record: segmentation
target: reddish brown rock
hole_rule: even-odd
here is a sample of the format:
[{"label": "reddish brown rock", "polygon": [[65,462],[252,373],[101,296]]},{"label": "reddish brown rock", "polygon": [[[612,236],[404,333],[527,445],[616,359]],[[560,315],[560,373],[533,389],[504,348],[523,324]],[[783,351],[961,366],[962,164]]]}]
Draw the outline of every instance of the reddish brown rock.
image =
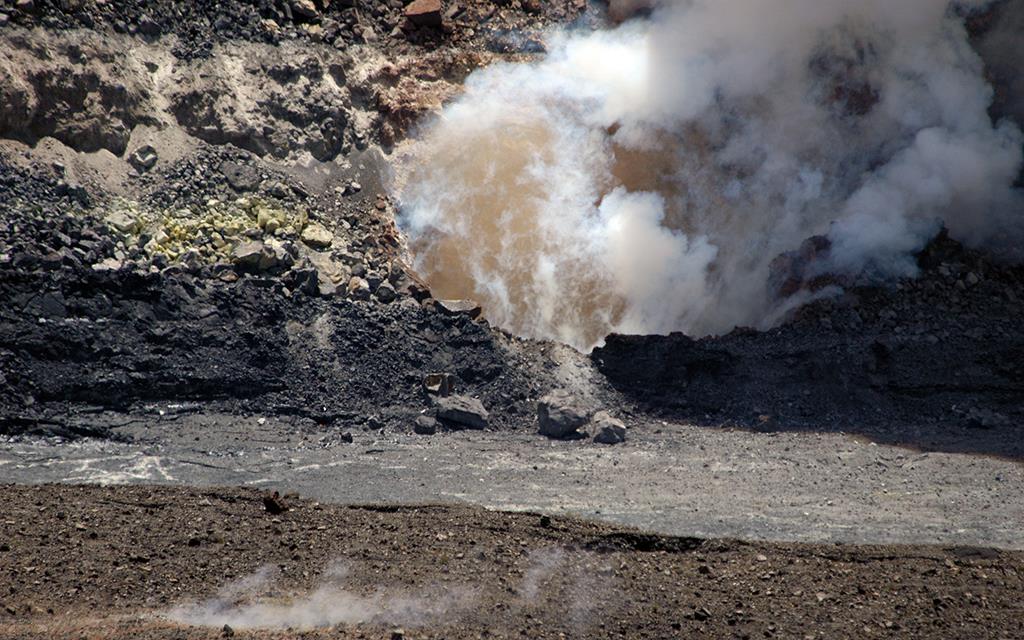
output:
[{"label": "reddish brown rock", "polygon": [[442,23],[442,5],[440,0],[415,0],[405,8],[405,15],[413,25],[422,26],[439,27]]}]

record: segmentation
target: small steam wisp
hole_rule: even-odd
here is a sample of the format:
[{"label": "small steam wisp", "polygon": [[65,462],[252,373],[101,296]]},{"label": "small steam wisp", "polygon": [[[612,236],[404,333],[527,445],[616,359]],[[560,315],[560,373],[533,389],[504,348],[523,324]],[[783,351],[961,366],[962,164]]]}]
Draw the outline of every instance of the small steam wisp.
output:
[{"label": "small steam wisp", "polygon": [[417,268],[440,298],[477,298],[491,321],[520,335],[559,340],[588,351],[610,333],[718,333],[739,325],[767,327],[786,307],[767,287],[770,261],[816,233],[831,240],[827,270],[883,277],[914,275],[913,255],[945,223],[953,236],[972,245],[1018,242],[1024,235],[1023,197],[1012,188],[1022,163],[1022,134],[1009,120],[993,124],[987,111],[993,95],[958,14],[948,0],[772,0],[673,0],[655,11],[650,20],[632,21],[610,31],[552,35],[548,54],[536,64],[497,64],[470,75],[463,95],[427,126],[413,146],[401,189],[402,221]]},{"label": "small steam wisp", "polygon": [[[482,589],[499,588],[501,598],[509,596],[505,586],[494,584],[435,585],[419,594],[390,591],[381,588],[370,594],[362,594],[345,586],[351,568],[345,562],[335,562],[324,571],[316,588],[311,593],[289,596],[275,588],[276,569],[268,566],[222,587],[214,597],[177,606],[166,613],[166,618],[180,624],[221,628],[226,625],[234,629],[309,629],[362,624],[397,624],[405,626],[421,626],[442,621],[449,624],[462,618],[472,609],[480,609]],[[610,588],[607,566],[600,575],[595,574],[591,557],[587,554],[574,556],[560,547],[532,549],[522,559],[522,579],[510,604],[517,611],[535,607],[539,600],[551,599],[564,605],[575,627],[583,629],[598,619],[599,596],[609,598]]]},{"label": "small steam wisp", "polygon": [[272,568],[266,567],[224,587],[212,599],[180,605],[167,613],[169,619],[183,624],[216,627],[228,626],[239,629],[282,628],[310,629],[345,624],[369,623],[415,625],[425,624],[460,610],[473,602],[469,589],[437,589],[428,597],[380,592],[364,596],[346,588],[344,582],[349,570],[344,564],[336,563],[325,571],[320,585],[309,594],[286,599],[272,589],[276,571]]}]

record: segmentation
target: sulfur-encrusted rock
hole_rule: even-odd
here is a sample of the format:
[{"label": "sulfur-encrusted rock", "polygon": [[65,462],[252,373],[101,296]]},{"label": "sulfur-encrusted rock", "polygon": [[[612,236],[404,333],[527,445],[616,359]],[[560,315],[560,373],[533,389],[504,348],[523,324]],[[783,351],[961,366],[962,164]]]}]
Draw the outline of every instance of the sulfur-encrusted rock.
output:
[{"label": "sulfur-encrusted rock", "polygon": [[322,225],[318,223],[310,223],[302,230],[301,237],[302,241],[309,246],[315,249],[326,249],[332,245],[334,238],[333,234]]},{"label": "sulfur-encrusted rock", "polygon": [[105,219],[108,224],[121,233],[131,233],[137,230],[139,225],[137,220],[124,211],[115,210],[107,213]]}]

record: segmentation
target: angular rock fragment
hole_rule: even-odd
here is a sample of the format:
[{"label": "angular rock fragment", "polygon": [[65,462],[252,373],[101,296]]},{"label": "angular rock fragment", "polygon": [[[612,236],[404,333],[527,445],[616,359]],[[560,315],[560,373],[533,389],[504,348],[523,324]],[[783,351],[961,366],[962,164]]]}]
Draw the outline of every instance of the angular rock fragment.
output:
[{"label": "angular rock fragment", "polygon": [[278,252],[275,248],[258,241],[240,242],[232,251],[232,260],[236,267],[244,270],[257,271],[265,271],[282,265],[284,252]]},{"label": "angular rock fragment", "polygon": [[575,435],[578,429],[587,423],[590,417],[589,412],[583,405],[579,403],[566,390],[556,390],[541,398],[538,404],[538,425],[540,434],[553,438],[565,438]]},{"label": "angular rock fragment", "polygon": [[272,515],[278,515],[288,510],[288,507],[278,491],[275,491],[271,494],[264,495],[262,500],[265,510]]},{"label": "angular rock fragment", "polygon": [[304,243],[315,249],[324,249],[330,247],[334,239],[334,235],[322,225],[318,223],[310,223],[301,231],[301,238]]},{"label": "angular rock fragment", "polygon": [[445,397],[435,397],[434,402],[437,412],[438,419],[457,427],[476,429],[483,429],[487,427],[489,415],[481,402],[477,399],[461,395],[452,395]]},{"label": "angular rock fragment", "polygon": [[258,171],[253,167],[237,163],[233,161],[223,161],[220,166],[220,171],[224,176],[230,186],[236,191],[241,193],[253,191],[258,188],[260,181],[260,176]]},{"label": "angular rock fragment", "polygon": [[434,435],[437,431],[438,425],[437,420],[432,417],[424,415],[421,415],[416,418],[413,429],[415,434],[426,435]]},{"label": "angular rock fragment", "polygon": [[623,422],[613,417],[606,411],[599,411],[592,417],[591,424],[596,434],[594,438],[594,442],[605,444],[617,444],[625,441],[626,435],[626,428]]},{"label": "angular rock fragment", "polygon": [[429,394],[443,396],[449,396],[455,388],[453,375],[448,373],[430,373],[425,376],[423,383],[424,389]]},{"label": "angular rock fragment", "polygon": [[397,296],[395,289],[389,282],[383,282],[378,286],[375,294],[378,300],[386,304],[394,301]]},{"label": "angular rock fragment", "polygon": [[156,165],[158,158],[157,150],[152,146],[147,144],[141,146],[131,153],[128,158],[128,162],[140,173],[144,173]]},{"label": "angular rock fragment", "polygon": [[123,261],[113,258],[107,258],[92,265],[92,269],[97,272],[118,271],[123,268],[124,264]]},{"label": "angular rock fragment", "polygon": [[444,314],[452,316],[459,315],[467,315],[474,320],[481,315],[482,310],[479,304],[472,300],[460,300],[444,299],[436,301],[436,309]]},{"label": "angular rock fragment", "polygon": [[313,268],[294,268],[287,273],[284,278],[285,283],[294,291],[299,291],[310,296],[316,296],[320,291],[319,275],[317,270]]},{"label": "angular rock fragment", "polygon": [[137,21],[137,26],[138,32],[145,36],[154,37],[161,35],[162,29],[159,23],[154,19],[145,14],[143,14]]},{"label": "angular rock fragment", "polygon": [[311,19],[315,18],[320,14],[313,0],[292,0],[291,5],[292,13],[297,16],[307,19]]},{"label": "angular rock fragment", "polygon": [[442,23],[442,5],[440,0],[415,0],[405,8],[405,15],[411,23],[417,26],[439,27]]},{"label": "angular rock fragment", "polygon": [[349,297],[356,300],[369,300],[370,296],[370,288],[368,282],[364,279],[354,275],[350,280],[347,289]]},{"label": "angular rock fragment", "polygon": [[803,241],[797,250],[786,252],[774,258],[769,266],[768,286],[778,298],[785,298],[805,288],[815,292],[831,283],[828,274],[821,273],[820,269],[830,256],[831,240],[825,236],[813,236]]}]

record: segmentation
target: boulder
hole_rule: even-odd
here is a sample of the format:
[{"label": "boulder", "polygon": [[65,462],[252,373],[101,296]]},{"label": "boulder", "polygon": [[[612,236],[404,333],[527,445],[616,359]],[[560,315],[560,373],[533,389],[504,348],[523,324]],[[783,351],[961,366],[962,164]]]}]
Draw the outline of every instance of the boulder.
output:
[{"label": "boulder", "polygon": [[415,434],[426,435],[432,435],[436,433],[438,428],[438,424],[435,418],[425,415],[421,415],[416,418],[413,429]]},{"label": "boulder", "polygon": [[254,191],[258,188],[260,181],[260,175],[257,169],[251,166],[239,164],[233,161],[223,161],[220,166],[220,171],[224,176],[230,186],[236,191],[241,193]]},{"label": "boulder", "polygon": [[279,515],[289,510],[288,506],[278,491],[274,491],[272,494],[268,493],[263,496],[262,501],[266,512],[272,515]]},{"label": "boulder", "polygon": [[333,234],[322,225],[318,223],[310,223],[301,231],[301,240],[309,246],[315,249],[326,249],[332,245],[334,238]]},{"label": "boulder", "polygon": [[459,315],[467,315],[474,320],[481,315],[482,310],[479,304],[472,300],[463,300],[444,299],[440,300],[436,300],[435,308],[443,314],[452,316]]},{"label": "boulder", "polygon": [[552,438],[567,438],[577,434],[577,430],[588,422],[590,416],[588,410],[574,399],[566,390],[556,390],[541,398],[538,404],[538,419],[539,433]]},{"label": "boulder", "polygon": [[599,411],[592,417],[591,424],[596,434],[594,438],[594,442],[605,444],[617,444],[625,441],[626,431],[625,423],[613,417],[606,411]]},{"label": "boulder", "polygon": [[119,260],[116,258],[107,258],[92,265],[92,270],[99,272],[115,272],[121,270],[124,265],[123,261]]},{"label": "boulder", "polygon": [[306,19],[312,19],[317,17],[319,13],[315,3],[311,0],[291,0],[291,7],[293,15]]},{"label": "boulder", "polygon": [[829,259],[832,243],[828,237],[819,235],[808,238],[802,242],[798,249],[780,254],[773,259],[769,265],[768,284],[776,297],[782,299],[790,296],[803,289],[818,290],[830,283],[824,277],[822,267]]},{"label": "boulder", "polygon": [[655,8],[656,0],[610,0],[608,4],[608,17],[615,25],[626,21],[632,18],[648,14]]},{"label": "boulder", "polygon": [[107,213],[105,219],[108,224],[121,233],[130,233],[136,231],[139,225],[138,221],[124,212],[115,210]]},{"label": "boulder", "polygon": [[178,260],[186,272],[195,274],[202,268],[203,264],[202,259],[198,251],[194,249],[190,249],[180,256]]},{"label": "boulder", "polygon": [[489,414],[478,399],[460,395],[452,395],[445,397],[434,396],[433,400],[437,411],[437,418],[453,426],[474,429],[483,429],[487,427]]},{"label": "boulder", "polygon": [[363,277],[366,279],[370,286],[372,291],[376,292],[377,288],[383,283],[384,279],[380,273],[375,271],[367,271]]},{"label": "boulder", "polygon": [[330,255],[323,253],[314,253],[306,256],[310,263],[317,269],[321,295],[334,295],[337,291],[340,285],[346,285],[350,280],[350,275],[348,269],[343,265],[331,259]]},{"label": "boulder", "polygon": [[254,271],[262,271],[274,268],[281,262],[277,252],[271,247],[259,241],[240,242],[232,251],[231,256],[233,264],[239,269]]},{"label": "boulder", "polygon": [[156,20],[145,14],[144,14],[135,22],[139,33],[145,36],[154,37],[160,36],[162,32],[162,27]]},{"label": "boulder", "polygon": [[440,27],[442,23],[442,5],[441,0],[415,0],[405,8],[405,15],[411,23],[417,26]]},{"label": "boulder", "polygon": [[328,297],[336,295],[338,291],[338,286],[333,282],[329,280],[326,280],[322,278],[318,278],[318,291],[320,296]]}]

